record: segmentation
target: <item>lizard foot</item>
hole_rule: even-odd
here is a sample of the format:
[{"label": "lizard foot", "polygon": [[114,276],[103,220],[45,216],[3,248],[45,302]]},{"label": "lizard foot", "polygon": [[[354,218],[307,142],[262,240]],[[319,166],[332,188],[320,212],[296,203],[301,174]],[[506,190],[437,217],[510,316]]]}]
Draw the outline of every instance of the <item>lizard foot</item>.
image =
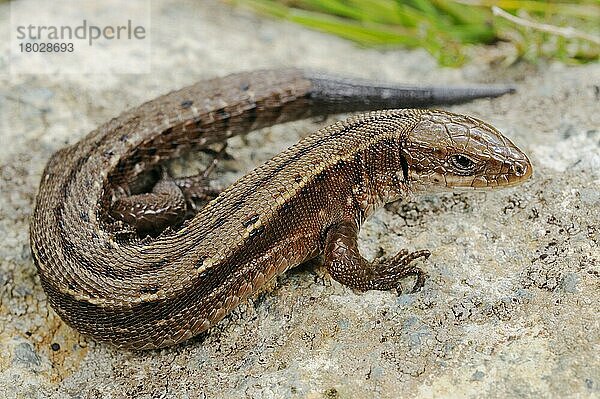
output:
[{"label": "lizard foot", "polygon": [[223,188],[211,187],[209,177],[215,169],[220,160],[229,159],[233,159],[227,152],[227,143],[225,142],[220,150],[216,151],[211,149],[202,149],[203,152],[214,155],[214,158],[204,171],[196,175],[173,179],[175,183],[180,189],[184,196],[189,209],[195,213],[203,207],[199,204],[203,204],[217,197],[221,192]]},{"label": "lizard foot", "polygon": [[420,258],[426,259],[432,254],[427,250],[421,250],[409,253],[407,249],[403,249],[392,258],[386,261],[378,260],[372,263],[374,276],[371,282],[373,289],[382,290],[387,290],[396,288],[399,294],[403,292],[399,281],[408,276],[416,276],[416,281],[410,293],[418,292],[425,284],[426,273],[419,268],[413,265],[412,262]]}]

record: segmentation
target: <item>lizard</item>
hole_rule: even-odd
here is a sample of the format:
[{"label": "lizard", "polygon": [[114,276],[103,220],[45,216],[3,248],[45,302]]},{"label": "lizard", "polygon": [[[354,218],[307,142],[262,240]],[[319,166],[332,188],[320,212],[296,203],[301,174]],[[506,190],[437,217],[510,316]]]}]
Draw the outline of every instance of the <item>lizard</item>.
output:
[{"label": "lizard", "polygon": [[[482,189],[515,186],[530,177],[533,169],[526,155],[491,125],[473,117],[419,107],[457,103],[481,97],[493,97],[512,92],[513,88],[493,86],[449,87],[406,86],[349,79],[298,69],[244,72],[200,82],[146,102],[101,125],[78,142],[54,153],[43,171],[30,225],[30,244],[34,262],[50,305],[67,324],[99,341],[134,350],[159,348],[177,344],[209,329],[278,274],[320,255],[331,278],[358,291],[397,289],[403,276],[417,275],[415,290],[422,286],[425,276],[413,262],[429,257],[429,250],[401,251],[386,261],[366,261],[357,250],[357,235],[364,220],[382,205],[417,193],[458,189]],[[180,179],[171,178],[163,165],[168,160],[193,150],[209,151],[233,136],[285,122],[315,116],[364,111],[315,132],[247,174],[221,192],[210,189],[206,179],[211,167],[199,175]],[[208,202],[197,210],[192,202],[200,197]],[[223,148],[216,151],[215,160],[223,156]]]}]

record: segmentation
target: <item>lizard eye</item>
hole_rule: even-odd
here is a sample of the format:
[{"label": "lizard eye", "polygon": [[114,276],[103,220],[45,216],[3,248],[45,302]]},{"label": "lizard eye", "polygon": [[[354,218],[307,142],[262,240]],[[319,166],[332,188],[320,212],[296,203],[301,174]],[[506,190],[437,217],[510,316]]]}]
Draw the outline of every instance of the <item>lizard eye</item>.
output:
[{"label": "lizard eye", "polygon": [[463,172],[467,172],[472,171],[475,166],[475,162],[467,156],[460,154],[456,154],[449,157],[449,161],[452,166]]}]

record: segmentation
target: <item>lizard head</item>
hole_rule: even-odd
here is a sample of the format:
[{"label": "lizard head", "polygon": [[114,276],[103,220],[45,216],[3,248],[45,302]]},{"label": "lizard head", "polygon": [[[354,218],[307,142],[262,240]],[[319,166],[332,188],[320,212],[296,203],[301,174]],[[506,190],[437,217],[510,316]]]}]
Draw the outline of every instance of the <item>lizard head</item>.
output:
[{"label": "lizard head", "polygon": [[404,156],[408,167],[408,178],[413,184],[430,190],[436,186],[441,190],[456,188],[487,189],[514,186],[527,180],[532,175],[532,165],[525,154],[492,126],[475,118],[439,111],[424,111],[416,125],[409,133],[403,147]]}]

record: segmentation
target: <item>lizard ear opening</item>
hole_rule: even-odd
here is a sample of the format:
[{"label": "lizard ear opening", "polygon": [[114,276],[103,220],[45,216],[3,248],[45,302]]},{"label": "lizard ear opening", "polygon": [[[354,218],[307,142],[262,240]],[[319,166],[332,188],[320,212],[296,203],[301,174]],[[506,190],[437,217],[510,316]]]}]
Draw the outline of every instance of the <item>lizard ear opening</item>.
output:
[{"label": "lizard ear opening", "polygon": [[409,168],[408,163],[405,156],[401,153],[400,156],[400,161],[402,169],[404,182],[405,181],[408,181],[409,175]]}]

